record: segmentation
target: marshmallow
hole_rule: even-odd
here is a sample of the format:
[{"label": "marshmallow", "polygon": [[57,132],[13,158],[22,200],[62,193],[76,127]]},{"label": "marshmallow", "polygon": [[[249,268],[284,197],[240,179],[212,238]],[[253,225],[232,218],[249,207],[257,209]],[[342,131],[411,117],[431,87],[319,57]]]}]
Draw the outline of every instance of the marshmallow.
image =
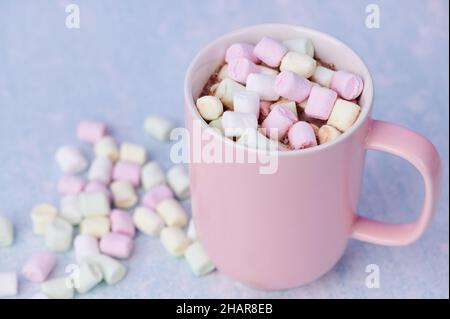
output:
[{"label": "marshmallow", "polygon": [[224,129],[222,123],[222,116],[217,119],[210,122],[209,121],[209,126],[212,128],[217,130],[217,132],[223,135]]},{"label": "marshmallow", "polygon": [[332,70],[322,66],[318,65],[314,72],[315,73],[311,76],[311,80],[325,87],[330,88],[332,79],[335,73],[336,72]]},{"label": "marshmallow", "polygon": [[121,259],[125,259],[129,258],[132,252],[133,246],[133,240],[129,236],[117,233],[108,232],[101,237],[100,242],[100,251],[104,254]]},{"label": "marshmallow", "polygon": [[260,101],[260,107],[259,122],[261,123],[267,116],[270,113],[271,109],[270,107],[272,103],[269,101]]},{"label": "marshmallow", "polygon": [[348,72],[342,71],[335,72],[331,81],[331,88],[337,92],[343,99],[349,100],[353,100],[357,98],[361,93],[364,86],[363,81],[361,77],[355,74]]},{"label": "marshmallow", "polygon": [[136,227],[138,229],[147,235],[153,236],[157,236],[164,227],[164,222],[162,218],[157,214],[153,211],[147,208],[143,207],[137,207],[134,212],[133,216],[133,220]]},{"label": "marshmallow", "polygon": [[360,106],[354,103],[338,98],[336,101],[330,116],[327,122],[327,124],[332,126],[336,128],[341,131],[345,131],[352,126],[358,117],[360,110]]},{"label": "marshmallow", "polygon": [[92,163],[90,168],[89,170],[88,177],[90,181],[96,180],[106,184],[110,183],[112,174],[113,164],[111,160],[107,157],[97,157]]},{"label": "marshmallow", "polygon": [[1,216],[0,217],[0,247],[7,247],[11,245],[12,245],[14,238],[14,230],[13,225],[10,220],[5,217]]},{"label": "marshmallow", "polygon": [[13,272],[2,272],[4,273],[0,273],[0,298],[7,297],[11,297],[17,295],[18,291],[18,281],[17,274]]},{"label": "marshmallow", "polygon": [[274,85],[274,89],[277,94],[285,98],[299,103],[307,99],[311,91],[312,86],[309,80],[302,76],[290,71],[282,71],[277,77]]},{"label": "marshmallow", "polygon": [[[228,64],[224,64],[220,69],[217,75],[218,80],[221,81],[226,78],[229,78],[228,69]],[[214,92],[215,89],[211,91]]]},{"label": "marshmallow", "polygon": [[57,189],[59,193],[67,195],[68,194],[76,194],[81,192],[85,186],[86,182],[84,179],[78,176],[72,175],[64,175],[58,180]]},{"label": "marshmallow", "polygon": [[44,235],[48,224],[57,216],[58,212],[56,208],[50,204],[44,203],[45,204],[40,204],[33,207],[31,214],[32,221],[33,225],[33,232],[38,235]]},{"label": "marshmallow", "polygon": [[316,68],[316,61],[308,55],[304,54],[300,54],[295,52],[288,52],[284,57],[281,63],[280,68],[281,71],[291,71],[307,78],[312,76]]},{"label": "marshmallow", "polygon": [[84,120],[79,123],[77,130],[77,137],[81,140],[90,143],[94,144],[95,143],[106,134],[106,125],[103,123],[95,121],[89,120]]},{"label": "marshmallow", "polygon": [[84,218],[80,224],[80,234],[85,235],[89,235],[97,238],[101,238],[104,234],[108,232],[110,228],[110,219],[107,217],[101,216],[96,217]]},{"label": "marshmallow", "polygon": [[143,165],[146,161],[146,148],[141,145],[134,144],[130,143],[122,143],[120,149],[120,160],[135,163],[139,165]]},{"label": "marshmallow", "polygon": [[87,167],[88,163],[87,161],[79,149],[73,146],[62,146],[57,150],[56,154],[56,158],[57,162],[61,169],[65,174],[76,174],[82,172]]},{"label": "marshmallow", "polygon": [[153,162],[149,162],[142,168],[141,173],[141,179],[145,190],[148,190],[155,186],[165,183],[166,180],[164,172],[162,170],[159,165],[156,161],[151,161]]},{"label": "marshmallow", "polygon": [[77,225],[81,222],[82,218],[82,214],[79,207],[79,200],[77,195],[75,194],[70,194],[65,196],[60,199],[60,217],[67,221],[68,222],[73,225]]},{"label": "marshmallow", "polygon": [[277,102],[270,105],[270,110],[271,110],[278,105],[281,105],[285,107],[291,111],[298,120],[297,104],[293,101],[285,100],[281,100]]},{"label": "marshmallow", "polygon": [[275,69],[270,68],[265,66],[259,65],[258,67],[258,71],[257,73],[268,75],[273,75],[277,76],[279,73],[279,71]]},{"label": "marshmallow", "polygon": [[121,280],[122,280],[126,273],[126,268],[121,263],[114,259],[108,256],[102,254],[94,256],[88,258],[86,262],[91,262],[99,266],[102,272],[102,276],[106,283],[110,285],[115,284]]},{"label": "marshmallow", "polygon": [[160,141],[164,142],[169,140],[171,131],[175,128],[174,124],[170,121],[160,116],[150,116],[145,119],[144,128],[147,133],[154,138]]},{"label": "marshmallow", "polygon": [[149,190],[148,191],[143,197],[142,202],[145,206],[151,209],[153,209],[162,201],[166,199],[172,198],[175,196],[174,195],[171,189],[166,184],[162,184],[154,187]]},{"label": "marshmallow", "polygon": [[260,61],[259,60],[253,53],[255,46],[251,44],[247,43],[233,43],[226,51],[225,56],[225,60],[228,64],[229,63],[234,60],[240,58],[244,58],[248,59],[254,63],[259,63]]},{"label": "marshmallow", "polygon": [[172,227],[183,227],[187,225],[188,220],[187,215],[184,209],[178,201],[174,199],[167,199],[157,204],[156,209],[157,213],[161,216],[167,226]]},{"label": "marshmallow", "polygon": [[258,65],[257,65],[251,61],[245,58],[239,58],[232,60],[228,65],[228,74],[230,78],[240,83],[245,84],[247,79],[248,75],[252,73],[259,73],[260,69]]},{"label": "marshmallow", "polygon": [[179,257],[183,255],[190,242],[189,238],[186,235],[180,228],[176,227],[167,227],[162,229],[160,234],[160,238],[163,245],[166,250],[172,255],[176,257]]},{"label": "marshmallow", "polygon": [[113,137],[109,136],[105,136],[101,138],[95,143],[94,149],[96,157],[105,157],[109,158],[112,162],[115,162],[119,157],[119,151],[116,142]]},{"label": "marshmallow", "polygon": [[96,237],[90,235],[86,235],[80,234],[75,237],[74,243],[74,247],[76,259],[78,263],[80,263],[87,258],[93,256],[100,254],[98,241]]},{"label": "marshmallow", "polygon": [[55,252],[63,252],[67,251],[71,248],[73,236],[73,226],[65,220],[57,217],[50,222],[47,226],[45,234],[45,243],[48,249]]},{"label": "marshmallow", "polygon": [[317,145],[316,137],[313,128],[307,122],[303,121],[299,121],[292,126],[289,130],[288,135],[289,143],[291,147],[297,150],[311,147]]},{"label": "marshmallow", "polygon": [[255,115],[250,113],[246,113],[227,111],[223,113],[222,124],[224,128],[224,132],[225,136],[230,137],[239,137],[248,129],[256,129],[258,125],[257,119]]},{"label": "marshmallow", "polygon": [[271,67],[278,67],[282,59],[285,55],[289,51],[287,47],[283,45],[279,42],[271,38],[267,37],[263,37],[258,43],[255,47],[253,51],[254,55],[260,59],[264,63]]},{"label": "marshmallow", "polygon": [[307,104],[305,108],[305,114],[309,117],[318,119],[323,120],[327,120],[330,115],[337,98],[337,93],[330,89],[322,87],[313,87],[309,96]]},{"label": "marshmallow", "polygon": [[215,96],[207,95],[197,99],[196,104],[198,110],[203,119],[208,120],[206,121],[214,120],[218,118],[222,115],[223,111],[223,105],[219,98]]},{"label": "marshmallow", "polygon": [[198,238],[197,235],[196,228],[192,218],[191,219],[188,225],[187,234],[188,238],[192,240],[193,241],[197,239]]},{"label": "marshmallow", "polygon": [[316,135],[316,139],[318,137],[319,127],[317,125],[310,123],[309,123],[313,130],[315,135]]},{"label": "marshmallow", "polygon": [[110,202],[111,202],[112,198],[112,195],[109,189],[104,183],[97,180],[92,180],[94,181],[89,181],[84,188],[84,192],[86,193],[97,192],[101,192],[105,194]]},{"label": "marshmallow", "polygon": [[41,282],[45,281],[50,273],[53,269],[55,265],[56,259],[54,255],[50,253],[42,252],[44,253],[35,253],[29,258],[25,264],[22,269],[22,273],[24,277],[30,281],[35,282]]},{"label": "marshmallow", "polygon": [[43,293],[42,292],[38,292],[34,294],[28,299],[49,299],[49,297]]},{"label": "marshmallow", "polygon": [[329,142],[335,139],[342,134],[335,128],[329,125],[324,125],[322,126],[321,126],[317,133],[319,142],[320,144],[324,144]]},{"label": "marshmallow", "polygon": [[232,110],[233,108],[233,100],[234,94],[240,91],[245,91],[246,88],[242,85],[231,79],[227,78],[220,82],[218,87],[217,88],[214,93],[214,96],[218,97],[226,108]]},{"label": "marshmallow", "polygon": [[263,122],[261,127],[265,129],[265,134],[272,139],[276,139],[281,140],[285,137],[289,129],[297,120],[294,114],[287,108],[282,105],[277,105],[279,106],[274,107]]},{"label": "marshmallow", "polygon": [[137,187],[140,183],[141,167],[139,164],[132,162],[123,160],[119,160],[115,165],[113,171],[113,179],[116,180],[121,180],[130,182],[133,186]]},{"label": "marshmallow", "polygon": [[102,271],[99,265],[93,262],[89,262],[83,261],[79,266],[77,274],[74,278],[74,287],[78,293],[82,294],[86,293],[95,287],[103,280],[103,276]]},{"label": "marshmallow", "polygon": [[185,199],[189,197],[190,193],[189,188],[189,176],[186,169],[183,165],[174,165],[167,171],[166,176],[167,182],[174,192],[177,197],[181,199]]},{"label": "marshmallow", "polygon": [[79,204],[79,208],[83,216],[86,217],[107,216],[110,212],[110,204],[106,194],[102,192],[83,192],[78,195]]},{"label": "marshmallow", "polygon": [[283,41],[283,45],[285,46],[291,51],[301,54],[305,54],[311,57],[314,57],[314,47],[312,41],[308,38],[298,38],[296,39],[292,39]]},{"label": "marshmallow", "polygon": [[119,208],[129,208],[135,205],[138,199],[134,189],[131,183],[127,181],[115,181],[110,186],[113,197],[113,201],[115,206]]},{"label": "marshmallow", "polygon": [[258,93],[250,91],[242,91],[236,93],[233,98],[233,107],[235,112],[247,113],[251,113],[258,117],[260,110],[260,101]]},{"label": "marshmallow", "polygon": [[113,233],[117,233],[128,236],[132,238],[135,236],[135,228],[133,222],[133,220],[131,214],[125,211],[118,209],[114,209],[111,213],[110,217],[111,223],[111,230]]},{"label": "marshmallow", "polygon": [[264,150],[269,151],[273,151],[278,149],[278,144],[275,142],[269,139],[264,135],[260,133],[257,129],[247,129],[244,133],[237,141],[237,143],[246,146],[250,148]]},{"label": "marshmallow", "polygon": [[58,278],[54,279],[44,282],[41,286],[41,292],[45,295],[50,299],[72,299],[74,296],[74,291],[73,284],[69,278]]},{"label": "marshmallow", "polygon": [[276,93],[275,88],[275,83],[277,76],[274,75],[260,74],[253,73],[248,76],[247,81],[247,85],[246,87],[248,91],[253,91],[259,94],[261,100],[271,101],[275,101],[279,99],[279,94]]},{"label": "marshmallow", "polygon": [[211,272],[215,269],[215,266],[206,254],[202,246],[199,242],[195,242],[189,246],[184,253],[184,256],[191,269],[196,276],[202,276],[207,274]]}]

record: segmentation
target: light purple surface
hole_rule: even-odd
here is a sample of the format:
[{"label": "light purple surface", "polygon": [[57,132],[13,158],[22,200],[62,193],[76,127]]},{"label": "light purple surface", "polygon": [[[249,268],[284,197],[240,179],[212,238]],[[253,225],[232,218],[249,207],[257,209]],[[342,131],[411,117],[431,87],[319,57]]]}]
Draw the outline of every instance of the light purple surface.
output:
[{"label": "light purple surface", "polygon": [[[305,287],[279,292],[267,292],[249,289],[217,273],[198,279],[193,276],[186,262],[169,257],[158,240],[138,235],[134,257],[125,263],[130,267],[126,280],[113,287],[102,285],[84,297],[137,298],[201,297],[246,298],[382,298],[449,298],[449,209],[448,184],[449,84],[448,1],[236,1],[232,0],[206,1],[0,1],[0,212],[13,220],[16,231],[15,245],[0,250],[0,272],[19,270],[31,252],[45,249],[44,241],[31,233],[30,209],[36,203],[44,201],[57,202],[56,182],[60,174],[54,160],[54,151],[62,144],[77,143],[75,133],[77,123],[83,118],[96,118],[108,123],[118,140],[143,143],[148,147],[150,157],[159,161],[167,169],[170,165],[168,151],[170,146],[161,144],[147,137],[142,129],[144,116],[155,113],[165,115],[182,125],[183,77],[189,62],[200,48],[222,34],[247,25],[271,22],[289,23],[315,28],[342,39],[365,59],[374,78],[376,95],[374,117],[412,128],[428,137],[439,148],[444,167],[443,193],[434,219],[425,235],[412,246],[392,248],[351,241],[344,256],[334,269],[319,280]],[[399,222],[411,220],[417,216],[423,197],[423,185],[418,172],[404,161],[384,154],[369,152],[359,210],[366,215],[386,221]],[[65,28],[65,5],[72,2],[79,4],[81,12],[81,29]],[[379,4],[381,12],[381,29],[365,28],[365,6],[370,3]],[[365,285],[367,264],[378,264],[381,272],[381,288],[368,290]],[[73,253],[58,255],[58,265],[53,277],[64,274],[65,266],[74,261]],[[40,287],[20,279],[20,297],[29,297]]]}]

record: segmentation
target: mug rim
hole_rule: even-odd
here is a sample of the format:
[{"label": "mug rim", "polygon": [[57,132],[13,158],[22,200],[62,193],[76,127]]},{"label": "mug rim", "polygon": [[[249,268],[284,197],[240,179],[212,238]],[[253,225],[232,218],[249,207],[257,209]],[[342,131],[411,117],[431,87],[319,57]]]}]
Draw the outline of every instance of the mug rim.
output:
[{"label": "mug rim", "polygon": [[[184,94],[185,102],[189,103],[188,108],[191,113],[196,119],[200,120],[201,126],[206,129],[210,129],[210,133],[215,135],[220,138],[223,142],[246,151],[250,152],[274,154],[278,156],[289,156],[304,155],[319,152],[338,145],[342,143],[353,135],[363,124],[369,117],[372,107],[374,93],[372,76],[364,60],[350,47],[342,41],[326,33],[310,28],[288,24],[281,24],[274,23],[270,24],[261,24],[244,27],[224,34],[210,42],[197,53],[189,65],[184,78]],[[194,70],[194,66],[197,65],[205,53],[217,45],[231,37],[233,37],[257,30],[263,28],[288,28],[300,31],[300,32],[314,34],[318,37],[324,38],[328,41],[334,42],[353,53],[360,61],[367,75],[364,84],[364,90],[368,95],[364,107],[360,105],[361,111],[356,121],[351,127],[338,137],[331,142],[304,149],[294,150],[280,150],[270,151],[252,148],[243,145],[233,141],[220,134],[211,128],[201,116],[197,110],[192,92],[192,74]]]}]

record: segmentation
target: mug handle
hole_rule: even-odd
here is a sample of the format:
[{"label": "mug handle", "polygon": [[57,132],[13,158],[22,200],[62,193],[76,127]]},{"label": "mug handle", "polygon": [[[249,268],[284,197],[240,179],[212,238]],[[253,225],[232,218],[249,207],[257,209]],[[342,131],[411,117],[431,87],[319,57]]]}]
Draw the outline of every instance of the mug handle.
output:
[{"label": "mug handle", "polygon": [[410,244],[418,239],[424,232],[429,223],[437,204],[440,187],[441,173],[441,163],[439,155],[436,149],[432,143],[421,135],[410,130],[394,124],[382,121],[372,120],[371,128],[366,140],[365,148],[368,149],[386,152],[400,157],[410,162],[421,174],[423,178],[425,186],[425,198],[420,216],[414,222],[402,224],[389,224],[358,216],[354,225],[352,237],[359,240],[377,244],[394,246]]}]

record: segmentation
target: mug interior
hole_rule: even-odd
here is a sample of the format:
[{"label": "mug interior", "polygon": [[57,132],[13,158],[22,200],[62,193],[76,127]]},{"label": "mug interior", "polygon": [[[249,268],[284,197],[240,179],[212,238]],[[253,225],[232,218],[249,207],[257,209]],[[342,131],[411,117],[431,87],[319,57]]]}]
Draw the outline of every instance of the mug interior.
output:
[{"label": "mug interior", "polygon": [[[236,42],[247,42],[255,44],[265,35],[281,41],[298,37],[306,37],[312,40],[315,50],[315,56],[325,63],[333,64],[337,70],[344,70],[360,75],[364,82],[364,89],[357,102],[361,107],[361,112],[356,122],[347,131],[331,142],[302,150],[294,150],[278,151],[279,155],[290,155],[313,152],[336,144],[348,137],[357,130],[370,114],[373,97],[373,84],[371,76],[367,67],[361,58],[350,48],[346,44],[327,34],[311,29],[296,26],[280,24],[265,24],[245,28],[225,35],[215,40],[199,52],[189,67],[185,79],[185,98],[189,110],[193,113],[194,117],[199,119],[206,129],[209,125],[204,121],[197,110],[195,102],[201,93],[210,76],[223,64],[226,50],[230,45]],[[239,147],[243,146],[218,134],[225,142],[229,142]]]}]

